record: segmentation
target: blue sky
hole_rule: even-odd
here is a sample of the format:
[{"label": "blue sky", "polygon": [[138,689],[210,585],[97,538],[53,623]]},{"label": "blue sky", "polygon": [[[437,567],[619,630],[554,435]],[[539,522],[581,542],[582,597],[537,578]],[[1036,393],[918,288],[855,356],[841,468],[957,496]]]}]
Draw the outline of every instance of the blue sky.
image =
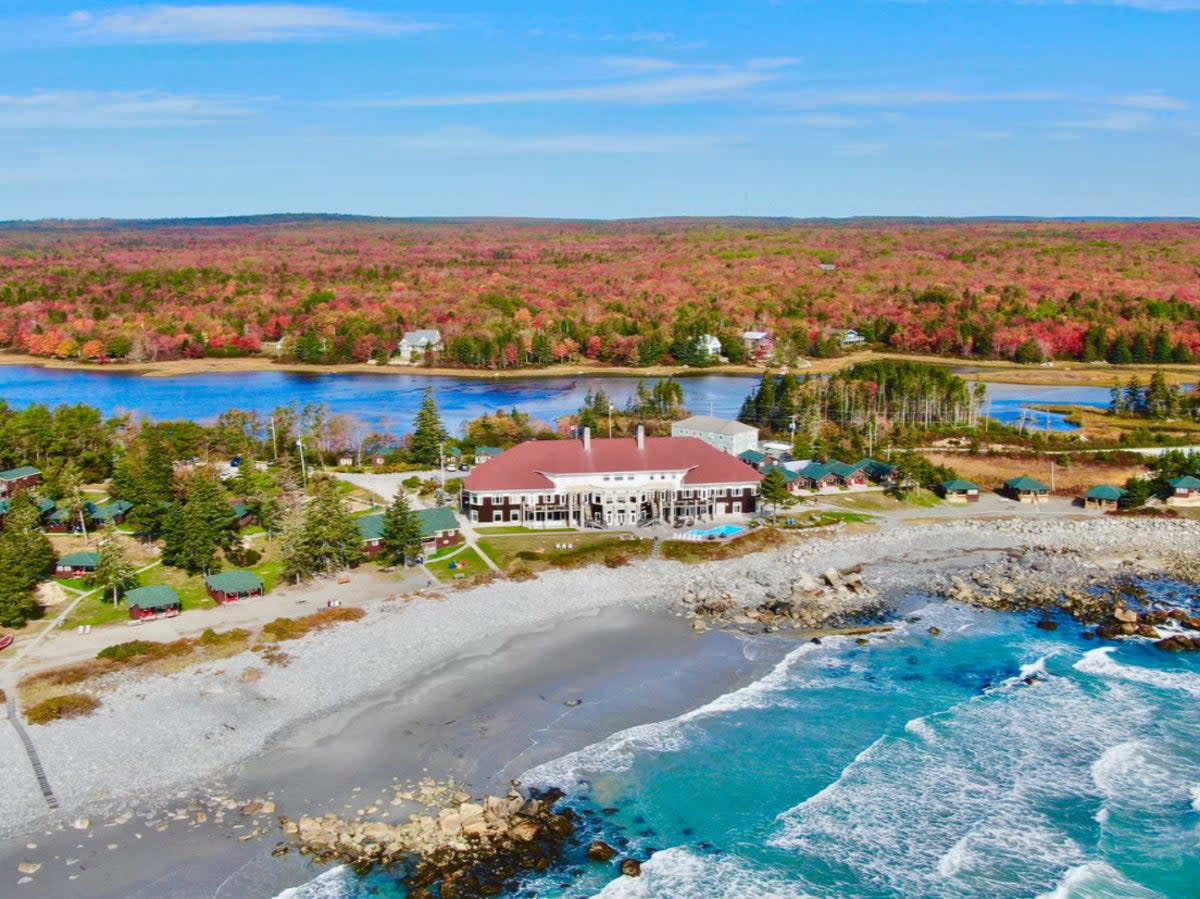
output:
[{"label": "blue sky", "polygon": [[396,215],[520,215],[603,218],[654,215],[1200,215],[1200,0],[733,0],[396,4],[361,0],[322,3],[126,4],[67,0],[0,0],[0,218],[141,217],[309,211]]}]

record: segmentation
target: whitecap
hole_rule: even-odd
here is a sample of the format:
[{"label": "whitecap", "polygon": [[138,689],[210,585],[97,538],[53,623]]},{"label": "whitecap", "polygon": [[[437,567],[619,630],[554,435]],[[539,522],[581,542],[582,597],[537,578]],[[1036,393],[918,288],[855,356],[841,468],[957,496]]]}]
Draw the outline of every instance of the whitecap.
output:
[{"label": "whitecap", "polygon": [[346,866],[337,866],[322,873],[312,880],[299,886],[286,889],[278,895],[275,899],[352,899],[358,895],[357,883],[351,871]]},{"label": "whitecap", "polygon": [[536,767],[524,773],[520,779],[531,785],[552,784],[562,786],[577,782],[588,772],[601,773],[617,773],[628,770],[639,752],[660,753],[676,752],[687,745],[689,724],[711,717],[744,710],[773,707],[785,702],[779,695],[784,690],[798,686],[792,671],[798,661],[823,649],[837,645],[843,638],[830,638],[823,644],[805,644],[790,652],[764,677],[742,688],[723,695],[706,704],[672,719],[633,727],[617,732],[594,744]]},{"label": "whitecap", "polygon": [[1091,861],[1068,870],[1053,891],[1040,894],[1036,899],[1160,899],[1160,894],[1129,880],[1105,862]]},{"label": "whitecap", "polygon": [[1118,662],[1110,656],[1117,651],[1115,647],[1102,647],[1087,652],[1073,667],[1080,672],[1100,677],[1136,682],[1160,688],[1181,691],[1192,696],[1200,696],[1200,675],[1184,672],[1156,670]]},{"label": "whitecap", "polygon": [[642,867],[641,877],[620,877],[608,884],[594,899],[743,899],[814,899],[799,884],[732,856],[700,856],[681,848],[672,848],[654,853]]}]

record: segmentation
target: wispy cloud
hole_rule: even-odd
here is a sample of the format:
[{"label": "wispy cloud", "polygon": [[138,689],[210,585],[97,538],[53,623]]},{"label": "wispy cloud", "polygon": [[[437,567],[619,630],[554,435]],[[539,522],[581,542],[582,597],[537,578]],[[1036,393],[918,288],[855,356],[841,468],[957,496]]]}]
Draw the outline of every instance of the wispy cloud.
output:
[{"label": "wispy cloud", "polygon": [[767,72],[723,71],[711,73],[692,73],[645,79],[545,88],[409,96],[352,101],[345,105],[368,108],[450,107],[570,102],[644,105],[695,102],[731,96],[772,79]]},{"label": "wispy cloud", "polygon": [[1091,118],[1069,121],[1063,121],[1055,123],[1055,127],[1070,129],[1083,129],[1122,132],[1134,131],[1146,127],[1155,121],[1154,116],[1148,112],[1140,110],[1116,110],[1109,113]]},{"label": "wispy cloud", "polygon": [[827,128],[831,129],[864,127],[867,123],[865,121],[847,116],[828,114],[813,114],[782,117],[779,120],[814,128]]},{"label": "wispy cloud", "polygon": [[252,100],[195,95],[172,94],[146,90],[125,92],[72,91],[38,91],[23,95],[0,95],[0,128],[130,128],[154,126],[204,124],[217,119],[244,116],[253,112]]},{"label": "wispy cloud", "polygon": [[383,140],[389,148],[400,151],[451,153],[465,155],[481,155],[539,153],[554,154],[673,154],[697,152],[744,143],[745,138],[739,135],[626,133],[607,134],[593,133],[570,133],[543,135],[506,135],[475,128],[447,128],[435,132],[388,137]]},{"label": "wispy cloud", "polygon": [[988,103],[1044,103],[1068,99],[1068,94],[1056,91],[1016,91],[987,93],[934,89],[886,89],[814,90],[787,93],[780,98],[781,102],[796,108],[845,107],[904,107]]},{"label": "wispy cloud", "polygon": [[609,67],[636,74],[645,74],[676,70],[687,68],[685,64],[671,60],[655,57],[639,56],[635,57],[621,56],[612,56],[603,58],[604,64]]},{"label": "wispy cloud", "polygon": [[1189,108],[1189,104],[1183,100],[1158,93],[1124,95],[1110,98],[1107,102],[1112,105],[1148,110],[1163,111],[1181,110]]},{"label": "wispy cloud", "polygon": [[157,43],[261,42],[322,38],[338,35],[390,35],[432,30],[438,26],[432,23],[409,21],[334,5],[268,4],[169,5],[165,4],[130,6],[100,12],[78,11],[67,17],[67,25],[75,34],[119,41]]}]

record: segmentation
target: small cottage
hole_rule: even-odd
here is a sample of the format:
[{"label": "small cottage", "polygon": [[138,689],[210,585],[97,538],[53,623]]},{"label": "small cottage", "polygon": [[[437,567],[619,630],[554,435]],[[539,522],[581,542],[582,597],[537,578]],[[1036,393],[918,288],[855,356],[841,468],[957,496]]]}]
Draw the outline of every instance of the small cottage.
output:
[{"label": "small cottage", "polygon": [[1011,498],[1023,503],[1034,503],[1043,502],[1050,493],[1050,488],[1043,483],[1026,475],[1006,481],[1004,492]]},{"label": "small cottage", "polygon": [[22,466],[17,468],[0,472],[0,497],[10,496],[19,490],[30,489],[41,484],[43,480],[40,470],[31,466]]},{"label": "small cottage", "polygon": [[953,479],[941,483],[941,493],[947,503],[970,503],[979,501],[980,493],[978,486],[972,482],[962,479]]},{"label": "small cottage", "polygon": [[504,452],[503,448],[482,446],[475,449],[474,456],[474,461],[477,466],[495,458]]},{"label": "small cottage", "polygon": [[151,585],[128,590],[125,595],[130,618],[134,620],[146,620],[156,618],[160,616],[173,617],[179,614],[182,609],[180,598],[174,589],[165,585]]},{"label": "small cottage", "polygon": [[245,527],[253,523],[254,517],[248,506],[244,500],[239,498],[229,502],[231,513],[237,523],[238,527]]},{"label": "small cottage", "polygon": [[[422,549],[428,553],[463,542],[464,538],[453,510],[447,507],[417,511],[416,515],[421,527]],[[384,513],[376,513],[359,517],[355,521],[363,541],[363,551],[369,554],[375,554],[383,550]]]},{"label": "small cottage", "polygon": [[1097,485],[1088,490],[1084,498],[1084,504],[1086,508],[1109,509],[1117,509],[1126,496],[1126,490],[1110,485]]},{"label": "small cottage", "polygon": [[90,519],[93,528],[103,528],[123,524],[133,507],[133,503],[119,499],[103,505],[97,505],[90,503],[85,503],[85,511]]},{"label": "small cottage", "polygon": [[1185,475],[1168,481],[1170,492],[1166,499],[1167,505],[1178,506],[1200,506],[1200,478],[1189,475]]},{"label": "small cottage", "polygon": [[264,582],[253,572],[242,570],[231,570],[206,576],[205,583],[208,595],[219,604],[223,604],[264,595]]},{"label": "small cottage", "polygon": [[66,555],[58,560],[55,569],[55,577],[59,579],[66,579],[82,577],[87,577],[95,573],[99,560],[99,553],[90,551],[81,551]]}]

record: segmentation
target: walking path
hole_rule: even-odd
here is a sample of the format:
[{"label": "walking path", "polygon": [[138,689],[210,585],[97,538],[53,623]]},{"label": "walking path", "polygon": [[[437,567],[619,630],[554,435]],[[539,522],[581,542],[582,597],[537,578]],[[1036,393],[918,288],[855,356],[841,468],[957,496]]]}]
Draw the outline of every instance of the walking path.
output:
[{"label": "walking path", "polygon": [[20,715],[14,695],[9,691],[6,695],[6,711],[8,720],[16,732],[25,750],[42,793],[50,809],[55,811],[59,806],[34,745],[20,719]]}]

